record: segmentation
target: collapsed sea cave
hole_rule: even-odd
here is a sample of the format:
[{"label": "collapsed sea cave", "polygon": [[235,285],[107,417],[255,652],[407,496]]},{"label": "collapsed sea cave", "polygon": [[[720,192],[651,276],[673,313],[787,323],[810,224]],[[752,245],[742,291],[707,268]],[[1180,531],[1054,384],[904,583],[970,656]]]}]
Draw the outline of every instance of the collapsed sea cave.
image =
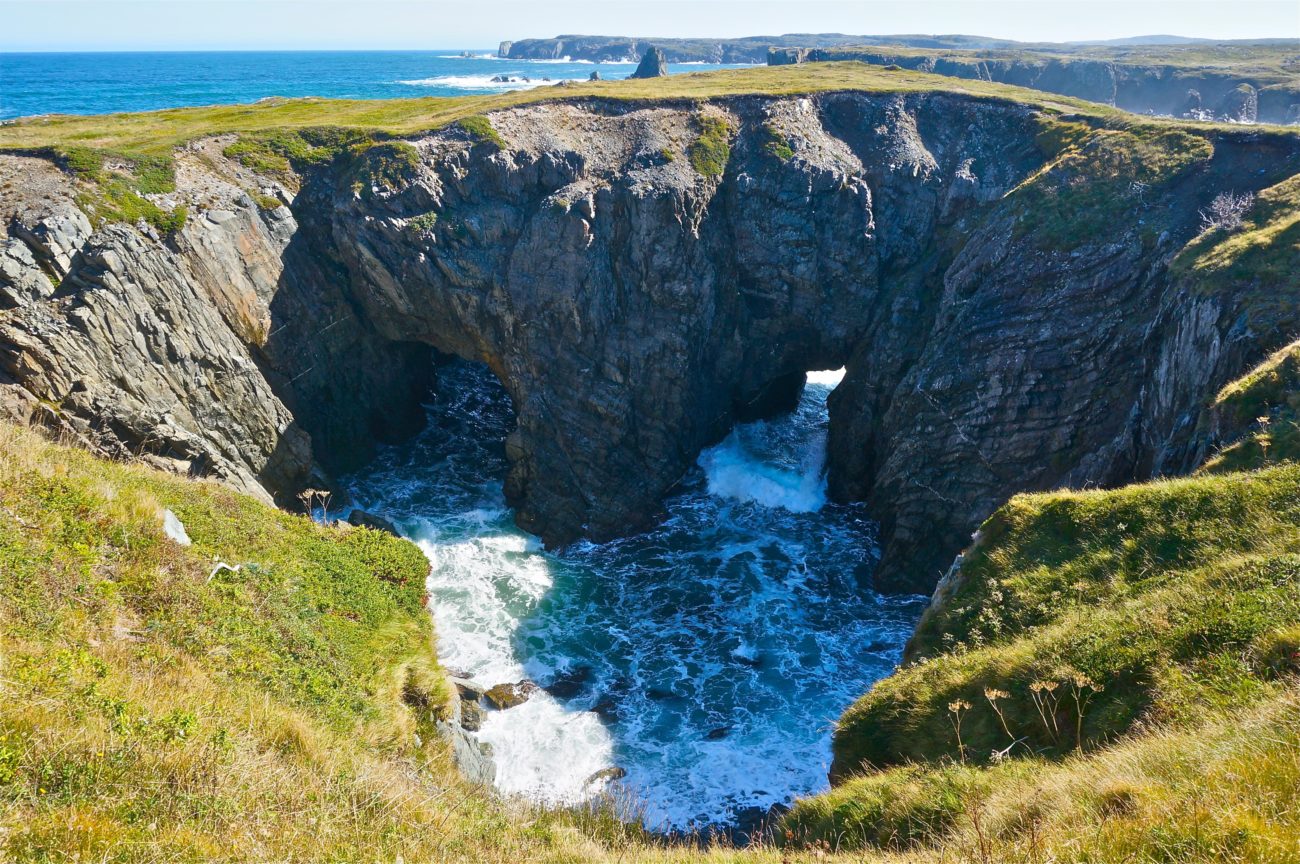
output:
[{"label": "collapsed sea cave", "polygon": [[[1115,126],[1030,105],[950,93],[829,92],[815,95],[630,103],[584,100],[518,106],[406,140],[373,141],[275,179],[227,154],[231,137],[197,140],[178,153],[178,186],[194,215],[166,238],[124,223],[93,226],[79,208],[76,182],[42,155],[0,155],[0,171],[42,194],[15,203],[0,282],[0,408],[17,417],[34,412],[98,450],[218,479],[260,498],[288,500],[332,473],[364,507],[384,511],[428,553],[445,662],[477,687],[531,680],[543,688],[520,706],[487,714],[477,734],[496,746],[500,788],[561,799],[615,766],[648,804],[647,823],[676,826],[724,821],[823,784],[830,722],[892,664],[919,610],[912,595],[932,589],[980,522],[1016,491],[1117,483],[1191,470],[1218,440],[1205,406],[1221,386],[1297,331],[1296,312],[1232,270],[1200,266],[1215,250],[1198,213],[1225,190],[1263,194],[1300,170],[1300,148],[1290,136],[1255,130]],[[834,392],[805,372],[845,367]],[[250,198],[247,188],[277,189],[273,209]],[[691,158],[707,129],[713,160]]]},{"label": "collapsed sea cave", "polygon": [[[389,520],[430,559],[429,594],[442,661],[474,707],[462,709],[461,722],[476,739],[489,745],[498,790],[554,804],[572,804],[616,788],[626,814],[661,832],[726,829],[738,840],[772,810],[825,787],[833,722],[860,693],[893,668],[925,602],[920,596],[876,594],[866,586],[878,553],[873,526],[862,504],[830,504],[825,495],[826,398],[843,372],[814,373],[786,412],[737,426],[720,442],[704,450],[666,501],[654,527],[606,543],[579,541],[549,552],[516,525],[503,493],[508,467],[505,442],[515,423],[510,397],[486,366],[456,359],[440,364],[423,431],[406,443],[384,446],[370,465],[338,479],[358,507]],[[503,710],[479,693],[502,685],[528,698]]]}]

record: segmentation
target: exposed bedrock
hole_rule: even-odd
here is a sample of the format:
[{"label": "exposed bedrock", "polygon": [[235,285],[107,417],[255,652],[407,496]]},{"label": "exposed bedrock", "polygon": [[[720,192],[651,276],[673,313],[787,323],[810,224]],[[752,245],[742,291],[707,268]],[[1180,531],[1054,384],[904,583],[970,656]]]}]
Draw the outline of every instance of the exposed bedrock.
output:
[{"label": "exposed bedrock", "polygon": [[[950,95],[844,93],[805,98],[739,97],[700,103],[545,103],[496,112],[489,118],[504,147],[454,127],[397,145],[385,144],[302,177],[302,190],[276,189],[293,206],[261,211],[244,191],[268,182],[221,156],[222,141],[199,142],[182,155],[177,194],[192,206],[189,224],[168,241],[122,225],[91,232],[64,191],[10,212],[0,290],[0,403],[38,405],[109,449],[140,450],[283,497],[312,482],[318,468],[337,472],[365,458],[374,441],[411,431],[432,372],[432,349],[486,362],[510,392],[517,413],[506,490],[521,525],[553,544],[614,536],[647,525],[701,451],[739,422],[787,409],[808,370],[848,367],[830,402],[829,487],[838,500],[866,500],[882,524],[881,588],[927,590],[994,507],[1019,490],[1099,484],[1191,469],[1212,445],[1196,420],[1216,389],[1296,329],[1290,305],[1261,328],[1236,292],[1195,290],[1169,268],[1174,255],[1199,231],[1199,211],[1219,192],[1261,190],[1300,170],[1295,138],[1279,134],[1211,132],[1212,140],[1116,133],[1058,160],[1052,121],[1026,106]],[[5,169],[69,184],[45,161],[0,156]],[[1125,180],[1129,157],[1160,167]]]}]

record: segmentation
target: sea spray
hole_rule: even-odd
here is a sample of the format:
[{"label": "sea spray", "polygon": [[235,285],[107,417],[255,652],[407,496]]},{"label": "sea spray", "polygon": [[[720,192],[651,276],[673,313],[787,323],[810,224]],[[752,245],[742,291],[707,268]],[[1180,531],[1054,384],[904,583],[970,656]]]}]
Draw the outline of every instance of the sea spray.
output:
[{"label": "sea spray", "polygon": [[522,706],[488,713],[479,736],[495,748],[499,789],[549,803],[574,802],[593,792],[592,775],[613,765],[625,769],[624,792],[642,801],[648,826],[660,828],[716,824],[825,787],[831,725],[849,703],[893,667],[923,603],[919,598],[879,598],[860,579],[876,559],[871,525],[861,508],[827,504],[824,491],[825,399],[836,379],[830,372],[813,377],[797,410],[787,417],[738,427],[727,440],[705,452],[680,493],[664,503],[668,517],[652,531],[604,544],[578,543],[559,553],[545,553],[535,539],[516,529],[500,488],[506,465],[502,440],[513,424],[508,397],[481,366],[457,362],[443,369],[426,431],[409,444],[385,449],[373,465],[347,480],[359,505],[386,514],[423,548],[432,565],[429,588],[443,663],[485,686],[528,680],[553,690],[538,690]]}]

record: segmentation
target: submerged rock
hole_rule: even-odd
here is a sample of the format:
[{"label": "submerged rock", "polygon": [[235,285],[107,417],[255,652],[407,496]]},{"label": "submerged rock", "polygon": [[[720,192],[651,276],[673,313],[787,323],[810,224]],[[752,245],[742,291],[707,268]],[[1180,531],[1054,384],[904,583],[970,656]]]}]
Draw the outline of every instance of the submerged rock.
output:
[{"label": "submerged rock", "polygon": [[548,684],[544,685],[542,689],[552,696],[561,699],[568,699],[577,696],[591,679],[593,670],[588,666],[579,666],[573,669],[557,673]]},{"label": "submerged rock", "polygon": [[604,785],[627,777],[627,770],[619,766],[612,766],[595,772],[586,779],[583,784],[584,788],[600,785]]}]

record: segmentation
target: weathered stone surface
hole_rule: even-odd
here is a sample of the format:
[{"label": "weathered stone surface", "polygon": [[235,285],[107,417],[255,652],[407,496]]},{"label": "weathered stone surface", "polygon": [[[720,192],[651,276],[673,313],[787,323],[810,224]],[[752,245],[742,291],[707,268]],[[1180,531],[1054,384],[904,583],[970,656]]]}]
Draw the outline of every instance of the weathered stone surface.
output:
[{"label": "weathered stone surface", "polygon": [[651,47],[646,50],[639,63],[637,68],[629,77],[633,79],[647,79],[666,76],[669,74],[667,68],[667,59],[662,50],[656,47]]},{"label": "weathered stone surface", "polygon": [[533,682],[527,681],[499,684],[487,689],[484,694],[487,701],[498,710],[507,710],[524,703],[535,692],[539,689]]},{"label": "weathered stone surface", "polygon": [[355,507],[350,513],[347,520],[350,525],[360,527],[364,526],[396,536],[401,536],[396,526],[386,518]]},{"label": "weathered stone surface", "polygon": [[[345,162],[302,177],[291,209],[261,213],[242,190],[268,184],[221,157],[221,139],[182,152],[176,197],[193,208],[185,230],[166,240],[121,225],[92,230],[75,208],[73,181],[42,160],[0,155],[0,169],[41,194],[5,196],[0,279],[0,407],[12,414],[36,410],[108,453],[144,452],[181,470],[214,475],[262,496],[292,494],[321,467],[334,472],[363,461],[375,440],[395,439],[419,426],[435,350],[486,362],[512,395],[518,424],[507,440],[507,495],[521,525],[555,546],[583,536],[604,539],[647,525],[699,452],[739,422],[782,410],[807,369],[848,368],[830,403],[829,475],[834,498],[867,501],[882,523],[881,587],[928,591],[982,519],[1013,492],[1063,485],[1099,485],[1189,469],[1208,445],[1195,421],[1208,396],[1300,325],[1288,319],[1269,332],[1242,326],[1239,297],[1192,292],[1169,274],[1170,257],[1199,229],[1197,213],[1219,190],[1256,191],[1300,170],[1295,138],[1271,133],[1213,131],[1214,157],[1165,188],[1131,191],[1106,222],[1085,236],[1052,237],[1012,191],[1028,178],[1066,190],[1074,180],[1068,167],[1045,165],[1041,118],[1028,107],[949,94],[833,94],[802,98],[731,97],[700,106],[583,102],[528,105],[491,114],[503,148],[451,128],[413,140],[421,161],[390,187],[355,187]],[[729,160],[721,176],[702,176],[683,154],[700,133],[702,112],[729,129]],[[785,159],[770,148],[774,133],[789,146]]]}]

